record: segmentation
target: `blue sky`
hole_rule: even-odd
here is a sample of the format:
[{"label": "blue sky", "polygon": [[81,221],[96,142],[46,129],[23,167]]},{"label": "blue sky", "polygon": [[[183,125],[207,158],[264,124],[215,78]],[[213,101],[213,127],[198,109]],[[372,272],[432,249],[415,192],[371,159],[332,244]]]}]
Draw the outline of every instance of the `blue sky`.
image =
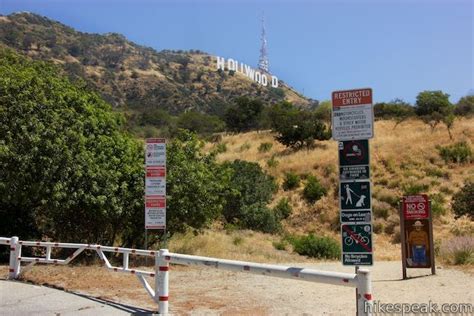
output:
[{"label": "blue sky", "polygon": [[271,72],[307,96],[320,100],[330,99],[331,91],[363,87],[373,87],[375,101],[389,101],[398,97],[413,103],[418,93],[424,90],[442,90],[451,95],[450,101],[455,102],[474,87],[473,0],[315,0],[311,1],[291,0],[262,1],[238,0],[166,1],[154,0],[0,0],[0,13],[4,15],[19,11],[29,11],[43,15],[73,27],[82,32],[101,33],[114,32],[121,33],[134,42],[158,49],[198,49],[227,58],[233,58],[250,65],[256,66],[259,54],[260,16],[265,11],[270,65]]}]

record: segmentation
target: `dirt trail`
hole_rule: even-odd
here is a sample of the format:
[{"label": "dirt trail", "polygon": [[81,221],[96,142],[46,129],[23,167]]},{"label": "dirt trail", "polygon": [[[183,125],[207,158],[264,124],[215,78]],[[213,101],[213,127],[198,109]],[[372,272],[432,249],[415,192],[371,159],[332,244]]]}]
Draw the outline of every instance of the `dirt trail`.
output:
[{"label": "dirt trail", "polygon": [[[270,315],[343,315],[355,314],[355,290],[350,288],[284,279],[279,279],[256,275],[209,270],[202,270],[194,269],[190,271],[177,271],[171,273],[170,288],[171,293],[172,311],[181,313],[192,310],[196,314],[207,314],[211,313],[227,315],[233,314]],[[379,262],[371,270],[373,274],[373,298],[381,303],[427,303],[431,302],[440,304],[447,303],[469,303],[474,304],[474,277],[461,271],[444,269],[438,269],[436,276],[428,276],[430,269],[409,270],[408,275],[413,278],[405,281],[401,280],[401,268],[399,262]],[[314,268],[329,271],[353,272],[353,269],[341,267],[339,263],[310,265]]]},{"label": "dirt trail", "polygon": [[[355,314],[355,289],[286,279],[281,279],[243,273],[229,272],[206,268],[184,267],[173,266],[170,275],[170,309],[173,314],[182,315],[190,314],[195,315],[348,315]],[[401,271],[400,262],[378,262],[370,269],[373,273],[373,298],[381,303],[465,303],[474,304],[474,275],[457,270],[438,268],[436,276],[429,276],[430,269],[409,270],[410,280],[401,281]],[[129,275],[112,273],[98,267],[64,267],[40,266],[25,274],[25,279],[40,283],[46,283],[62,287],[69,290],[100,297],[124,304],[153,309],[155,307],[136,279]],[[352,272],[354,268],[342,267],[340,263],[291,264],[291,266],[308,267],[328,271]]]}]

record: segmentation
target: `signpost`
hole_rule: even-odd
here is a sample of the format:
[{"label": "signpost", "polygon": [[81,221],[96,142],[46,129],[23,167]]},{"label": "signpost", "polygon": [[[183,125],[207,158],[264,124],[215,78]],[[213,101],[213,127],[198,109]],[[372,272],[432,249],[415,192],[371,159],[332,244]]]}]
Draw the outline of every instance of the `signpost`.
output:
[{"label": "signpost", "polygon": [[426,194],[418,195],[404,196],[400,204],[400,217],[402,253],[402,265],[403,279],[407,279],[406,268],[431,268],[432,274],[436,274],[435,265],[432,222],[431,211],[431,204]]},{"label": "signpost", "polygon": [[150,138],[146,139],[145,158],[146,165],[145,182],[145,249],[147,249],[148,237],[148,229],[158,229],[163,230],[166,236],[166,140],[162,138]]},{"label": "signpost", "polygon": [[373,265],[372,228],[371,193],[370,172],[369,139],[373,137],[373,122],[372,89],[356,89],[354,90],[338,91],[332,92],[332,128],[333,138],[338,141],[340,187],[339,188],[342,249],[342,264],[355,266],[357,270],[360,265]]}]

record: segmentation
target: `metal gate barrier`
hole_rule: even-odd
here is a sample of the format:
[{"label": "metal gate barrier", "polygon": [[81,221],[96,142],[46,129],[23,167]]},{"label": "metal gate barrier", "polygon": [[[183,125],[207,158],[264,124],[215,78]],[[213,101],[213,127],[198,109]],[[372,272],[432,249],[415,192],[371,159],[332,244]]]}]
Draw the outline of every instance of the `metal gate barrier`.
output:
[{"label": "metal gate barrier", "polygon": [[[355,273],[347,273],[320,271],[312,269],[231,260],[171,253],[166,249],[161,249],[157,251],[104,246],[93,244],[81,244],[33,241],[21,241],[16,237],[6,238],[0,236],[0,245],[10,246],[9,279],[17,279],[21,272],[25,272],[37,263],[48,264],[67,265],[75,258],[86,249],[95,251],[108,270],[118,272],[133,274],[137,277],[149,295],[158,305],[159,314],[167,315],[169,308],[169,264],[192,265],[253,274],[335,285],[357,288],[357,315],[371,315],[372,307],[371,280],[370,270],[360,269]],[[155,266],[152,272],[129,268],[129,258],[130,254],[155,258]],[[46,249],[46,257],[21,257],[22,246],[37,247],[42,247]],[[52,258],[52,248],[64,248],[77,249],[74,253],[65,259]],[[105,254],[107,252],[123,254],[122,266],[112,266]],[[154,278],[154,288],[152,288],[145,278],[145,275]],[[21,267],[21,262],[28,262],[27,266]]]}]

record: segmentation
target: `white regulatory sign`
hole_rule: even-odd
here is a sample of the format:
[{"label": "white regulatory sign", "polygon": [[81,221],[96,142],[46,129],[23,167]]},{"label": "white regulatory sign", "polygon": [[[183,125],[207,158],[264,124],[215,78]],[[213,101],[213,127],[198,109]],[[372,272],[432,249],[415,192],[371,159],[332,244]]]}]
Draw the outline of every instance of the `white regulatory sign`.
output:
[{"label": "white regulatory sign", "polygon": [[164,229],[166,226],[166,199],[161,196],[147,196],[145,203],[145,229]]},{"label": "white regulatory sign", "polygon": [[373,137],[373,123],[374,119],[373,115],[372,96],[372,91],[369,87],[368,89],[360,89],[340,91],[336,91],[332,93],[332,138],[339,141],[369,139]]},{"label": "white regulatory sign", "polygon": [[146,166],[166,166],[166,143],[165,139],[157,138],[151,138],[146,140]]}]

